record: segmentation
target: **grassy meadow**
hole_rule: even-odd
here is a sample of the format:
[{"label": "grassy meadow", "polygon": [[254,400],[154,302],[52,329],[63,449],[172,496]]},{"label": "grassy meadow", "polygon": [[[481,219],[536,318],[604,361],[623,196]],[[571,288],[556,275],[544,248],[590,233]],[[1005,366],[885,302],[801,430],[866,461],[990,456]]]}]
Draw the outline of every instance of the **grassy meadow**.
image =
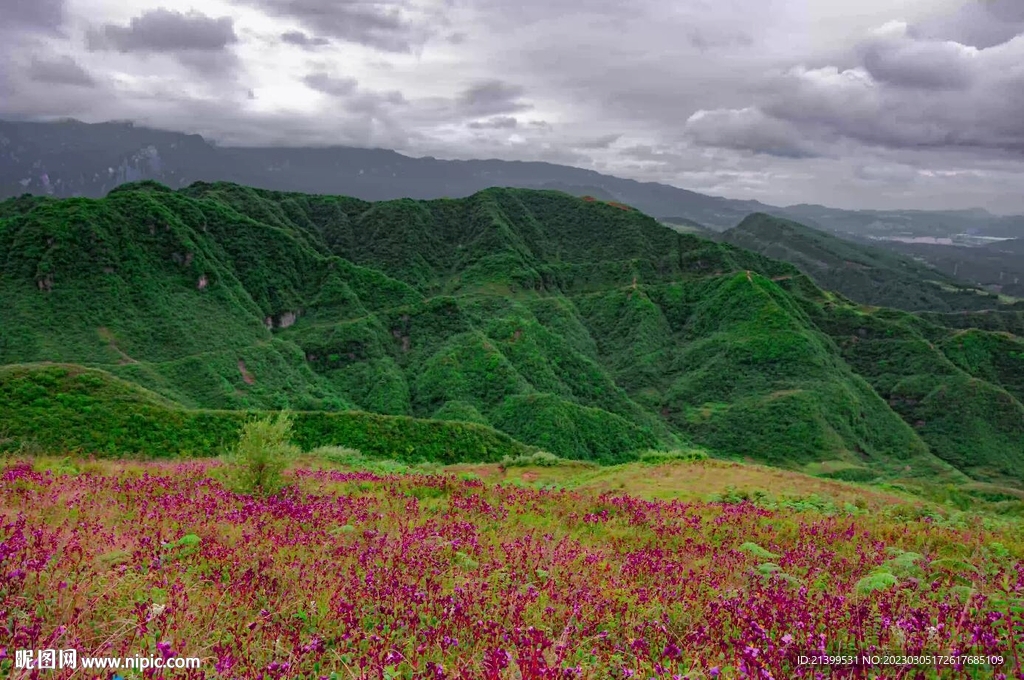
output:
[{"label": "grassy meadow", "polygon": [[[499,464],[429,465],[367,459],[347,449],[325,449],[295,458],[274,495],[252,495],[232,490],[222,460],[141,462],[47,457],[10,457],[0,473],[0,620],[8,649],[76,647],[82,655],[191,655],[204,660],[199,671],[176,671],[174,677],[293,678],[622,678],[1019,677],[1024,667],[1024,537],[1020,520],[943,506],[902,490],[864,486],[738,463],[652,455],[644,462],[602,467],[535,456]],[[840,670],[800,664],[800,655],[851,651],[1003,657],[1001,666],[967,664]],[[18,679],[13,669],[9,657],[0,661],[0,673]]]}]

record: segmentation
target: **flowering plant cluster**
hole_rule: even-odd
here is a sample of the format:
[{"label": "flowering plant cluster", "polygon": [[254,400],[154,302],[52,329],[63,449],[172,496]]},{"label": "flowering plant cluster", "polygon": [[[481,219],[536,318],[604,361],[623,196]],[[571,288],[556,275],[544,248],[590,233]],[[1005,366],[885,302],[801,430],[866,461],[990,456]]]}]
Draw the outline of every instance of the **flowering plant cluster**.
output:
[{"label": "flowering plant cluster", "polygon": [[98,473],[66,474],[35,470],[29,462],[8,465],[0,478],[0,674],[8,674],[15,649],[74,648],[93,656],[155,655],[201,657],[204,665],[173,677],[278,678],[754,678],[767,679],[843,677],[832,670],[799,663],[799,656],[855,649],[917,654],[1002,655],[1001,667],[928,667],[876,672],[871,677],[1024,677],[1024,569],[1020,536],[999,528],[945,526],[924,520],[895,520],[872,514],[835,515],[758,507],[752,503],[648,501],[620,494],[590,494],[490,484],[449,474],[391,475],[323,470],[294,470],[284,490],[263,499],[232,492],[211,477],[213,462],[108,465]]}]

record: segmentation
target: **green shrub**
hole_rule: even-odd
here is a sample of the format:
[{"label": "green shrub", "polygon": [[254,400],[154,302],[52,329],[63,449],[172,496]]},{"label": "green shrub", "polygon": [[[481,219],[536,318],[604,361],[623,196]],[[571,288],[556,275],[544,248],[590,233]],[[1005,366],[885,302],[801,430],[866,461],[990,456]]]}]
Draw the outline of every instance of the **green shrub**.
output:
[{"label": "green shrub", "polygon": [[333,464],[349,466],[360,466],[367,461],[362,452],[357,449],[341,446],[322,446],[314,449],[309,452],[310,455],[324,460]]},{"label": "green shrub", "polygon": [[768,499],[767,495],[762,490],[756,490],[752,492],[746,489],[740,489],[734,486],[728,485],[723,493],[713,494],[708,497],[709,502],[716,502],[728,504],[741,504],[745,502],[752,502]]},{"label": "green shrub", "polygon": [[670,451],[650,450],[641,453],[639,459],[641,463],[656,465],[677,462],[691,462],[707,460],[709,456],[704,450],[698,449],[678,449]]},{"label": "green shrub", "polygon": [[879,471],[858,467],[851,468],[846,468],[819,475],[822,477],[842,481],[860,483],[872,482],[880,477]]},{"label": "green shrub", "polygon": [[779,555],[771,552],[752,542],[745,542],[738,547],[738,550],[745,552],[755,557],[767,560],[779,558]]},{"label": "green shrub", "polygon": [[243,424],[240,438],[230,458],[229,480],[235,489],[244,493],[267,495],[277,492],[283,485],[282,473],[292,458],[300,453],[300,449],[290,442],[292,423],[290,415],[280,412],[275,418],[268,416],[247,421]]},{"label": "green shrub", "polygon": [[502,460],[500,464],[502,468],[523,467],[556,467],[566,463],[566,461],[546,451],[537,451],[535,453],[513,457],[505,456]]},{"label": "green shrub", "polygon": [[384,475],[391,474],[412,474],[419,473],[424,474],[437,470],[440,466],[436,463],[429,462],[412,464],[408,464],[388,458],[378,458],[366,456],[358,449],[340,446],[322,446],[311,450],[309,454],[333,465],[362,470]]},{"label": "green shrub", "polygon": [[864,577],[857,582],[855,586],[855,591],[861,595],[866,595],[874,591],[883,590],[897,585],[899,581],[893,574],[884,571],[880,571]]}]

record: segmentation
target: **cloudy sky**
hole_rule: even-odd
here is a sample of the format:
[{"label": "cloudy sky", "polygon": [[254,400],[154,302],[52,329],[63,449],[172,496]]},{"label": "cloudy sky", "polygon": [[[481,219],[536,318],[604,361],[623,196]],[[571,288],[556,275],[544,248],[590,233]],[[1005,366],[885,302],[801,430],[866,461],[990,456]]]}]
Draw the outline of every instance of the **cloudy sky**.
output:
[{"label": "cloudy sky", "polygon": [[778,205],[809,202],[852,208],[952,208],[981,206],[997,212],[1024,213],[1024,0],[499,0],[0,0],[0,119],[72,117],[91,122],[118,119],[201,134],[222,144],[376,146],[443,158],[497,158],[550,161],[737,198],[754,198]]}]

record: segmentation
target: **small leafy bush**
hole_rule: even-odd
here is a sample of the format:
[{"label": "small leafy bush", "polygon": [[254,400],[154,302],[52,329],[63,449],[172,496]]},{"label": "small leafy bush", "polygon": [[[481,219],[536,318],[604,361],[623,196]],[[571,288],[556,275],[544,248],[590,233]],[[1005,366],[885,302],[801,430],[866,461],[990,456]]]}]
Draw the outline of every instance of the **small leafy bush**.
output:
[{"label": "small leafy bush", "polygon": [[538,467],[556,467],[565,463],[566,461],[546,451],[539,451],[532,454],[510,457],[507,456],[503,458],[500,465],[504,468],[533,466]]},{"label": "small leafy bush", "polygon": [[639,459],[641,463],[656,465],[677,462],[694,462],[708,459],[708,454],[704,451],[700,449],[679,449],[669,451],[649,450],[640,454]]},{"label": "small leafy bush", "polygon": [[855,467],[853,468],[846,468],[820,475],[823,477],[840,481],[859,483],[867,483],[876,480],[879,476],[878,472],[867,468]]},{"label": "small leafy bush", "polygon": [[323,446],[310,450],[309,455],[334,465],[362,470],[379,474],[403,474],[426,473],[436,470],[439,466],[434,463],[423,463],[411,465],[393,459],[369,457],[357,449],[340,446]]},{"label": "small leafy bush", "polygon": [[862,578],[855,584],[855,591],[861,595],[866,595],[874,591],[884,590],[896,585],[900,582],[893,574],[883,571],[878,571]]},{"label": "small leafy bush", "polygon": [[753,542],[745,542],[738,547],[738,550],[745,552],[755,557],[766,560],[776,559],[780,557],[779,555],[771,552]]},{"label": "small leafy bush", "polygon": [[750,502],[761,505],[766,505],[771,504],[771,498],[769,494],[759,489],[752,490],[738,488],[729,484],[723,493],[711,494],[708,501],[734,505]]},{"label": "small leafy bush", "polygon": [[358,449],[340,446],[322,446],[314,449],[309,452],[310,455],[324,460],[333,464],[351,466],[359,466],[365,463],[367,459],[364,456]]},{"label": "small leafy bush", "polygon": [[289,414],[280,413],[275,417],[268,416],[247,421],[243,425],[239,440],[229,460],[229,482],[238,492],[270,496],[284,485],[282,473],[292,459],[301,453],[300,449],[289,441],[293,423]]}]

